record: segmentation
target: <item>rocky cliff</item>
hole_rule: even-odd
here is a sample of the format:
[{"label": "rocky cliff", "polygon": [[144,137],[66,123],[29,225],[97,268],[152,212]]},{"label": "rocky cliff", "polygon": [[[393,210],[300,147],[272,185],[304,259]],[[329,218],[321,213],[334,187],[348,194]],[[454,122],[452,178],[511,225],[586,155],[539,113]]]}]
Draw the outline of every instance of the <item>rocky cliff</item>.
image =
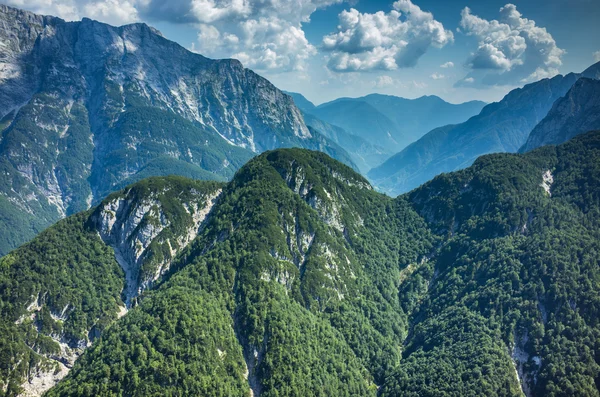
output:
[{"label": "rocky cliff", "polygon": [[256,153],[275,148],[297,146],[322,150],[346,162],[352,163],[344,150],[318,133],[307,128],[292,99],[236,60],[213,60],[191,52],[164,37],[156,30],[144,24],[115,27],[87,19],[77,22],[66,22],[58,18],[42,16],[0,5],[0,169],[0,227],[11,232],[0,236],[0,255],[28,239],[59,218],[88,208],[112,191],[148,176],[176,174],[193,178],[225,180]]},{"label": "rocky cliff", "polygon": [[547,115],[533,130],[529,136],[527,141],[520,150],[522,152],[529,151],[545,145],[564,143],[575,136],[590,131],[600,129],[600,81],[581,77],[574,85],[565,96],[557,101]]}]

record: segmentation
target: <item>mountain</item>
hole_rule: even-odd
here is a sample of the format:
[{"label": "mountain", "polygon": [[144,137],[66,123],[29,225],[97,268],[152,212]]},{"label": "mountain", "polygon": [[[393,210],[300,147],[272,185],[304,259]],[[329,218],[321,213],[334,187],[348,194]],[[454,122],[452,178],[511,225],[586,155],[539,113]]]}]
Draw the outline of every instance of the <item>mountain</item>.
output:
[{"label": "mountain", "polygon": [[284,91],[287,95],[291,96],[294,101],[294,102],[299,109],[304,112],[308,112],[309,113],[317,107],[314,104],[301,94],[297,93]]},{"label": "mountain", "polygon": [[344,149],[349,155],[351,159],[357,166],[361,173],[365,174],[373,168],[381,164],[390,157],[393,153],[379,145],[371,143],[367,140],[356,135],[351,134],[342,128],[324,121],[313,114],[316,108],[316,106],[299,93],[285,92],[292,97],[296,105],[302,112],[306,125],[318,131],[324,136]]},{"label": "mountain", "polygon": [[548,113],[556,100],[564,96],[580,77],[592,77],[600,72],[600,62],[580,74],[571,73],[565,76],[560,75],[534,83],[512,91],[499,102],[488,105],[476,116],[461,124],[449,125],[432,130],[423,137],[389,159],[385,163],[369,172],[368,176],[378,188],[391,194],[397,194],[409,191],[437,175],[467,167],[478,157],[485,154],[497,152],[517,152],[526,141],[531,131]]},{"label": "mountain", "polygon": [[532,131],[526,142],[520,150],[522,152],[529,151],[541,146],[553,144],[560,144],[582,133],[600,128],[600,81],[581,77],[564,97],[557,100],[548,114]]},{"label": "mountain", "polygon": [[458,105],[450,104],[435,96],[426,96],[413,100],[392,96],[374,94],[359,98],[341,98],[331,102],[316,106],[301,94],[287,92],[302,112],[306,123],[345,149],[361,172],[365,174],[381,164],[395,153],[419,138],[425,133],[435,127],[450,123],[463,121],[479,112],[486,103],[474,101]]},{"label": "mountain", "polygon": [[360,98],[380,111],[396,124],[403,135],[407,137],[408,143],[412,143],[434,128],[444,125],[460,123],[479,113],[487,103],[480,101],[471,101],[459,104],[452,104],[447,102],[436,96],[424,96],[413,100],[389,95],[372,94],[361,98]]},{"label": "mountain", "polygon": [[59,218],[87,209],[110,192],[148,176],[176,174],[201,179],[225,180],[257,153],[274,148],[297,146],[322,150],[351,165],[351,161],[340,147],[306,126],[292,99],[236,60],[212,60],[191,52],[166,39],[156,30],[144,24],[114,27],[87,19],[77,22],[66,22],[58,18],[39,15],[0,5],[0,169],[0,230],[10,231],[0,236],[0,255],[26,241]]},{"label": "mountain", "polygon": [[439,176],[409,194],[394,198],[375,192],[363,177],[322,153],[298,149],[283,149],[267,152],[252,159],[226,184],[171,177],[144,180],[106,198],[98,207],[63,220],[0,260],[0,381],[10,396],[22,393],[22,387],[35,396],[62,379],[46,396],[117,395],[175,395],[288,396],[313,395],[359,396],[436,395],[461,396],[522,396],[597,395],[599,333],[600,259],[600,132],[591,132],[559,146],[544,147],[525,154],[498,154],[481,157],[468,169]]},{"label": "mountain", "polygon": [[323,104],[314,109],[304,111],[312,114],[325,121],[343,128],[351,134],[359,136],[373,144],[385,147],[390,151],[399,151],[422,136],[433,128],[448,124],[461,122],[479,113],[486,103],[475,101],[457,105],[448,103],[435,96],[426,96],[412,100],[398,97],[377,94],[373,94],[359,98],[341,98],[331,102]]},{"label": "mountain", "polygon": [[[39,394],[66,373],[75,358],[92,342],[98,349],[79,358],[94,361],[92,374],[85,365],[72,367],[72,382],[65,378],[64,389],[49,392],[61,395],[135,391],[141,394],[168,393],[196,395],[248,395],[251,387],[257,395],[275,393],[282,381],[303,396],[325,391],[330,395],[375,395],[374,378],[381,382],[383,374],[400,356],[400,343],[404,330],[391,280],[381,280],[380,292],[370,274],[391,272],[399,259],[415,261],[431,247],[424,223],[404,202],[398,202],[374,192],[366,180],[349,168],[320,153],[291,149],[265,153],[250,161],[227,185],[168,177],[145,180],[108,197],[95,209],[64,219],[0,261],[1,347],[3,387],[17,393],[21,384]],[[112,354],[137,354],[135,362],[143,366],[132,372],[121,366],[98,364]],[[370,233],[386,226],[391,238],[408,242],[399,252]],[[387,224],[368,229],[362,226],[380,218],[388,210],[396,212]],[[355,244],[383,251],[359,253],[349,246],[348,236],[356,236]],[[107,369],[112,375],[104,387],[94,379]],[[414,226],[414,235],[406,236],[401,222]],[[127,304],[133,308],[118,322]],[[85,295],[75,295],[76,289],[86,290]]]},{"label": "mountain", "polygon": [[[98,207],[62,220],[42,233],[31,242],[2,258],[2,274],[0,283],[3,297],[0,306],[3,316],[0,326],[5,337],[0,343],[3,356],[1,380],[2,388],[9,396],[17,393],[24,378],[30,380],[23,385],[27,395],[39,395],[63,377],[86,347],[119,317],[123,316],[140,291],[152,285],[170,266],[175,256],[194,239],[224,186],[218,183],[197,181],[178,177],[148,179],[107,198]],[[14,361],[4,355],[8,350],[13,352]]]},{"label": "mountain", "polygon": [[390,148],[393,151],[402,145],[402,139],[399,139],[395,132],[397,127],[390,119],[371,105],[362,101],[340,99],[334,103],[324,104],[311,111],[311,114],[322,120],[334,125],[342,128],[351,134],[359,137],[367,141],[372,144],[379,145]]},{"label": "mountain", "polygon": [[381,164],[391,156],[391,153],[382,147],[371,143],[366,140],[355,135],[350,134],[340,127],[335,126],[319,119],[315,116],[308,113],[303,113],[304,119],[307,126],[316,130],[331,141],[337,144],[347,152],[352,162],[357,166],[359,171],[365,174],[371,169]]}]

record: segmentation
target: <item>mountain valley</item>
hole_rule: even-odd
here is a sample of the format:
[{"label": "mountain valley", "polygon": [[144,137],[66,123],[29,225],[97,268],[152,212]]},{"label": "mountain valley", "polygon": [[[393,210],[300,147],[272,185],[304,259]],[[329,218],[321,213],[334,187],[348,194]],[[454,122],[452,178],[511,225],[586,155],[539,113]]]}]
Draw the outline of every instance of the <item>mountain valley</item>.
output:
[{"label": "mountain valley", "polygon": [[[512,91],[499,102],[490,104],[483,108],[480,114],[461,124],[444,126],[431,131],[368,173],[368,177],[378,189],[393,195],[410,191],[441,173],[454,171],[470,166],[480,155],[504,152],[515,153],[526,143],[532,130],[547,116],[556,102],[566,95],[580,78],[597,79],[600,74],[600,62],[579,74],[571,73],[564,76],[560,75],[533,83]],[[582,119],[582,129],[575,128],[577,132],[570,132],[569,137],[589,131]],[[597,113],[591,112],[581,112],[580,117],[596,117]],[[564,139],[552,143],[563,143]],[[590,95],[597,97],[596,91]],[[591,120],[588,124],[596,124]],[[595,87],[590,83],[589,88]]]},{"label": "mountain valley", "polygon": [[[499,20],[485,20],[463,7],[459,25],[450,25],[454,2],[430,5],[445,15],[439,20],[410,0],[387,3],[331,1],[183,1],[179,2],[59,0],[39,2],[7,1],[28,11],[0,4],[0,397],[194,396],[245,397],[438,397],[555,397],[600,395],[600,62],[579,73],[558,73],[600,55],[576,37],[570,18],[578,14],[578,5],[559,15],[576,46],[563,50],[547,30],[509,4],[501,8]],[[266,78],[323,102],[335,93],[343,97],[316,106],[302,94],[280,90]],[[550,20],[557,0],[549,0],[544,13]],[[462,64],[458,58],[467,44],[472,52]],[[85,17],[126,24],[118,27]],[[140,21],[155,22],[164,33]]]}]

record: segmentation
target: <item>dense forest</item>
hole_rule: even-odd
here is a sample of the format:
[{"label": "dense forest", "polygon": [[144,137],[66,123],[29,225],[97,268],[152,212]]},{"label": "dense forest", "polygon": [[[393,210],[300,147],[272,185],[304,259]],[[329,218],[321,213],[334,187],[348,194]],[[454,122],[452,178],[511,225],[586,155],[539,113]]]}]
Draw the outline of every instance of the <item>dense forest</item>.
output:
[{"label": "dense forest", "polygon": [[[61,382],[47,392],[47,396],[140,396],[144,395],[289,396],[527,396],[598,395],[600,327],[600,132],[591,132],[560,146],[545,147],[523,155],[498,154],[481,157],[468,169],[439,177],[397,199],[375,192],[363,177],[322,153],[293,149],[269,151],[251,160],[226,184],[192,241],[174,253],[169,269],[149,289],[143,290],[125,316],[117,320],[124,301],[126,278],[110,247],[97,235],[94,210],[66,219],[0,261],[0,354],[1,394],[15,396],[30,382],[61,345],[56,341],[77,340],[90,345]],[[156,186],[192,186],[167,177],[129,187],[140,197],[163,191],[159,219],[170,219],[169,233],[177,230],[177,216],[166,215],[181,196],[181,189],[165,190]],[[216,185],[192,181],[194,189],[213,191]]]}]

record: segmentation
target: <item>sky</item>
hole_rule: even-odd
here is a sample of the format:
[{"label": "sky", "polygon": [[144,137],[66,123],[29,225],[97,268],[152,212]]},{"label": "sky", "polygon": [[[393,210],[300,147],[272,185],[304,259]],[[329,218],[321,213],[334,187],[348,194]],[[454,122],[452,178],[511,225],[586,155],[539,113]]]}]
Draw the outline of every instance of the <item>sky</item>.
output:
[{"label": "sky", "polygon": [[193,51],[212,58],[236,58],[283,90],[301,93],[316,104],[342,97],[360,97],[374,92],[411,98],[435,94],[450,102],[457,103],[476,99],[490,102],[499,100],[510,90],[528,83],[559,74],[582,71],[600,59],[600,0],[515,0],[511,2],[492,0],[161,0],[0,0],[7,4],[39,13],[59,16],[67,20],[76,20],[87,17],[115,25],[144,22],[157,28],[168,38]]}]

